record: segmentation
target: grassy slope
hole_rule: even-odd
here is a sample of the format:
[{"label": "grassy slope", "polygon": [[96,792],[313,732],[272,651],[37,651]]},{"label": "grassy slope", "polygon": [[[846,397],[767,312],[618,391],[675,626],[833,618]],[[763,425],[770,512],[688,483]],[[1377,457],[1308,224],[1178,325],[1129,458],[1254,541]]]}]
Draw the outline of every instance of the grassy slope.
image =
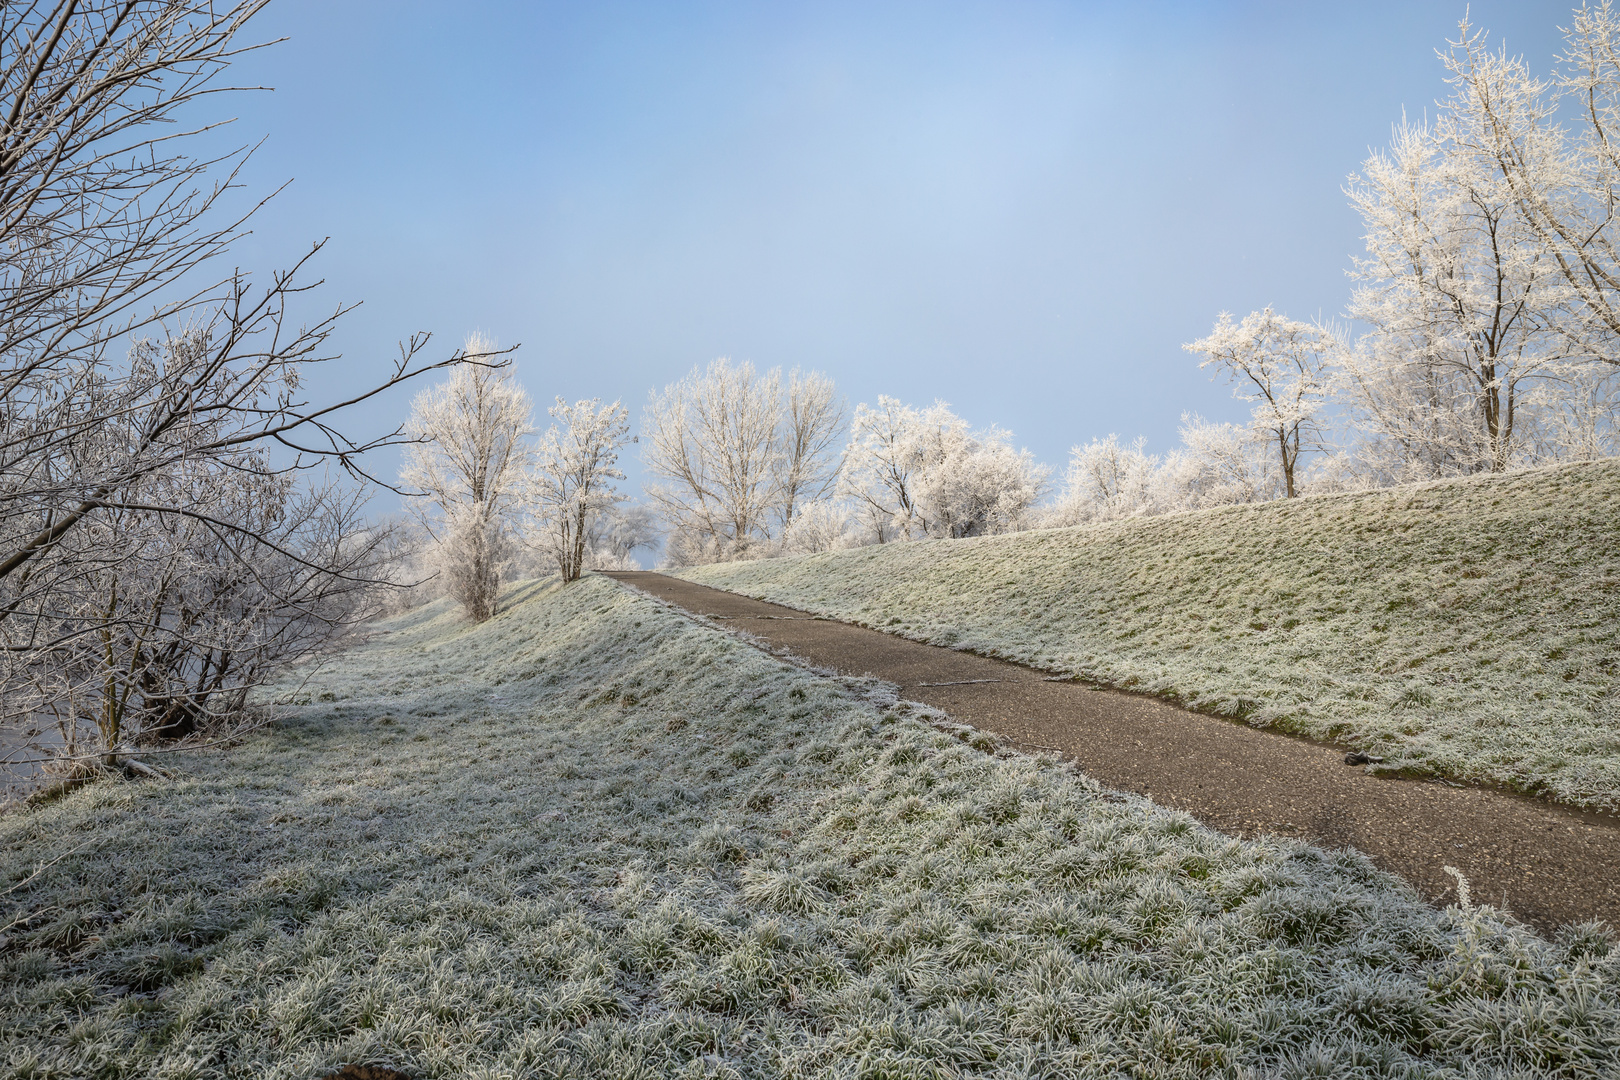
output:
[{"label": "grassy slope", "polygon": [[1620,806],[1620,460],[1516,474],[975,540],[894,545],[799,558],[698,568],[683,575],[700,582],[882,628],[917,640],[956,645],[1104,683],[1158,693],[1200,709],[1364,746],[1391,759],[1388,766],[1506,784],[1581,805]]},{"label": "grassy slope", "polygon": [[435,608],[409,616],[310,684],[312,702],[228,757],[189,758],[175,783],[103,784],[0,821],[0,918],[27,917],[0,944],[0,1075],[309,1078],[350,1059],[390,1063],[417,1077],[612,1076],[1096,1076],[1121,1068],[1137,1076],[1282,1075],[1594,1075],[1620,1066],[1620,952],[1589,931],[1549,946],[1481,911],[1434,913],[1354,853],[1328,855],[1292,842],[1236,842],[1138,799],[1110,796],[1053,761],[989,754],[883,700],[882,688],[834,681],[792,668],[596,578],[562,590],[539,590],[491,623],[469,631]]}]

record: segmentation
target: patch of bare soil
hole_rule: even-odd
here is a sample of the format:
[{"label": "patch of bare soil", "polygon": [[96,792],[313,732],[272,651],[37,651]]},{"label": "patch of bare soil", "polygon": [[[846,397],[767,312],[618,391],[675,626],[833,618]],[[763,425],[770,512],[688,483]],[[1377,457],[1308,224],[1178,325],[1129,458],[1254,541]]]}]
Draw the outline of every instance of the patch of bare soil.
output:
[{"label": "patch of bare soil", "polygon": [[1005,738],[1019,748],[1059,752],[1105,785],[1146,795],[1161,805],[1187,811],[1211,827],[1240,836],[1282,835],[1332,848],[1352,846],[1412,883],[1434,903],[1454,899],[1454,881],[1444,868],[1456,867],[1469,879],[1475,901],[1496,904],[1545,933],[1567,923],[1598,919],[1620,928],[1620,823],[1614,816],[1582,811],[1515,794],[1439,781],[1378,776],[1346,761],[1346,750],[1183,710],[1156,699],[1054,679],[1044,672],[955,650],[928,645],[650,572],[616,572],[608,575],[694,613],[734,626],[817,665],[898,683],[904,697],[942,709],[954,718]]},{"label": "patch of bare soil", "polygon": [[412,1080],[406,1074],[386,1067],[350,1064],[344,1066],[336,1072],[327,1075],[321,1080]]}]

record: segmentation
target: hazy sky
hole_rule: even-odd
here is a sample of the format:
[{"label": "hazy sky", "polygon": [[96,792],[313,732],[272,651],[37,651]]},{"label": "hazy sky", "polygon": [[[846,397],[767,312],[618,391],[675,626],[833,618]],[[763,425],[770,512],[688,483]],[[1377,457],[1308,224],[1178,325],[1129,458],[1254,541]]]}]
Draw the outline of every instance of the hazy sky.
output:
[{"label": "hazy sky", "polygon": [[[333,340],[346,357],[329,379],[370,380],[409,332],[430,329],[447,348],[477,327],[519,350],[519,376],[542,407],[555,396],[623,398],[638,419],[649,390],[716,356],[828,371],[854,403],[884,393],[918,404],[942,397],[975,425],[999,424],[1059,469],[1071,445],[1113,432],[1168,449],[1184,409],[1227,420],[1247,414],[1179,345],[1207,332],[1217,313],[1271,305],[1299,319],[1340,312],[1360,234],[1340,186],[1405,111],[1418,117],[1446,92],[1435,54],[1464,12],[1464,3],[996,4],[585,4],[276,0],[257,24],[257,36],[291,39],[239,62],[232,80],[274,86],[274,92],[218,98],[208,107],[236,116],[235,139],[267,138],[245,176],[256,194],[291,179],[234,257],[263,274],[324,236],[322,305],[363,300]],[[1545,71],[1559,44],[1567,3],[1473,2],[1473,20]],[[390,428],[409,406],[404,395],[378,406],[364,422]]]}]

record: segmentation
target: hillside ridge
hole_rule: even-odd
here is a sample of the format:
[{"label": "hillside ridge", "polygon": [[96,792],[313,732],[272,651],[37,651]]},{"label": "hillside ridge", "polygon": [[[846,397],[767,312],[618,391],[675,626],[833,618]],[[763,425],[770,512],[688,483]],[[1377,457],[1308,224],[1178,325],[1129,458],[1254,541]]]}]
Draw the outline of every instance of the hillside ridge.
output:
[{"label": "hillside ridge", "polygon": [[696,567],[676,572],[691,580],[936,644],[957,646],[1115,687],[1149,692],[1195,709],[1317,738],[1345,741],[1386,759],[1385,768],[1507,786],[1579,806],[1620,809],[1620,563],[1611,540],[1620,533],[1620,463],[1609,459],[1514,473],[966,540],[922,541],[787,558]]}]

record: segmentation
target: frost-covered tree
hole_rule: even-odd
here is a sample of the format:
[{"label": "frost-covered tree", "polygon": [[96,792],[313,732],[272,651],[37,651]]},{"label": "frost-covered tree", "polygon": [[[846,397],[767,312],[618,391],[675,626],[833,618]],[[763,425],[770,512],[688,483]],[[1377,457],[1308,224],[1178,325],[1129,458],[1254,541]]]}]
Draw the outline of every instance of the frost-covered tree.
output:
[{"label": "frost-covered tree", "polygon": [[655,549],[661,536],[654,511],[644,504],[629,505],[621,503],[607,507],[592,517],[587,527],[586,568],[596,570],[616,570],[637,569],[636,551]]},{"label": "frost-covered tree", "polygon": [[1296,496],[1296,474],[1301,454],[1321,447],[1318,418],[1326,393],[1325,371],[1335,342],[1324,329],[1282,317],[1268,307],[1234,322],[1230,313],[1221,313],[1211,335],[1183,346],[1186,350],[1204,357],[1199,367],[1216,366],[1235,384],[1234,395],[1253,403],[1252,426],[1257,433],[1263,433],[1277,455],[1287,498]]},{"label": "frost-covered tree", "polygon": [[1058,498],[1044,515],[1043,525],[1058,527],[1159,513],[1164,509],[1158,496],[1160,460],[1144,451],[1145,440],[1140,437],[1127,445],[1111,434],[1104,439],[1094,439],[1091,443],[1073,448]]},{"label": "frost-covered tree", "polygon": [[511,515],[521,495],[530,452],[524,440],[531,424],[532,408],[526,392],[514,381],[510,368],[476,363],[500,355],[494,342],[477,333],[469,336],[463,353],[475,362],[455,369],[446,381],[417,396],[405,430],[416,442],[408,446],[400,481],[412,490],[406,502],[433,540],[436,565],[446,590],[475,622],[495,615],[502,568],[508,554]]},{"label": "frost-covered tree", "polygon": [[613,489],[612,481],[625,479],[616,466],[618,452],[628,439],[629,412],[617,401],[603,407],[599,399],[582,400],[570,405],[560,396],[548,411],[554,422],[544,434],[536,451],[530,488],[539,520],[540,541],[554,558],[564,583],[576,580],[587,566],[592,531],[603,512],[626,497]]},{"label": "frost-covered tree", "polygon": [[817,373],[790,372],[785,380],[780,368],[758,373],[751,364],[719,359],[652,395],[643,424],[644,461],[657,480],[646,491],[669,527],[666,557],[676,564],[745,557],[767,551],[790,524],[799,502],[823,495],[837,470],[831,454],[843,428],[843,407],[830,380]]},{"label": "frost-covered tree", "polygon": [[790,555],[807,554],[861,546],[866,538],[847,499],[828,498],[805,503],[798,510],[789,529],[782,539],[783,552]]},{"label": "frost-covered tree", "polygon": [[1544,381],[1531,392],[1529,407],[1537,419],[1526,438],[1528,459],[1538,461],[1565,461],[1588,460],[1614,456],[1620,452],[1620,373],[1607,365],[1589,364],[1567,368],[1557,379]]},{"label": "frost-covered tree", "polygon": [[1558,78],[1540,78],[1518,57],[1486,47],[1485,35],[1464,22],[1443,56],[1451,91],[1430,125],[1399,124],[1388,152],[1374,154],[1346,189],[1366,228],[1367,255],[1357,262],[1358,285],[1347,313],[1372,328],[1344,357],[1337,384],[1363,439],[1355,452],[1362,470],[1379,483],[1503,469],[1589,454],[1608,439],[1617,405],[1608,376],[1620,358],[1613,240],[1614,164],[1608,141],[1615,117],[1614,12],[1607,3],[1577,11]]},{"label": "frost-covered tree", "polygon": [[992,427],[975,433],[965,445],[925,444],[932,466],[924,470],[919,487],[920,519],[929,535],[955,538],[1003,533],[1026,527],[1028,512],[1045,493],[1051,472],[1026,449],[1015,449],[1010,432]]},{"label": "frost-covered tree", "polygon": [[1074,448],[1058,497],[1040,516],[1043,526],[1057,527],[1268,500],[1284,496],[1281,467],[1269,434],[1238,424],[1209,422],[1199,416],[1183,413],[1180,428],[1182,444],[1162,457],[1146,453],[1142,437],[1125,444],[1115,434]]},{"label": "frost-covered tree", "polygon": [[966,438],[966,423],[939,403],[921,412],[892,397],[880,395],[876,407],[858,404],[851,424],[851,440],[843,461],[841,490],[859,506],[859,511],[876,543],[910,536],[919,514],[917,503],[924,461],[920,444],[920,433],[926,426],[941,429],[937,438]]},{"label": "frost-covered tree", "polygon": [[98,516],[66,542],[117,551],[119,558],[86,560],[82,586],[58,596],[53,607],[58,627],[85,631],[64,637],[47,662],[31,666],[28,680],[10,686],[4,711],[51,718],[69,755],[89,749],[111,766],[138,743],[212,733],[245,721],[248,692],[287,664],[308,657],[338,639],[355,622],[378,610],[378,588],[393,558],[388,534],[363,522],[363,496],[333,484],[298,487],[288,475],[270,475],[250,461],[236,470],[205,460],[146,479],[141,490],[151,492],[154,506],[184,498],[209,507],[208,520],[127,505]]},{"label": "frost-covered tree", "polygon": [[877,406],[858,405],[852,422],[850,443],[845,455],[841,491],[859,507],[859,513],[875,542],[924,537],[961,537],[1008,531],[1023,526],[1028,511],[1042,495],[1049,474],[1026,450],[1013,449],[1010,433],[994,428],[976,433],[942,401],[919,410],[890,397],[880,395]]},{"label": "frost-covered tree", "polygon": [[1478,92],[1495,92],[1501,83],[1528,81],[1521,64],[1496,57],[1489,86],[1463,84],[1442,109],[1434,128],[1404,123],[1397,128],[1389,150],[1372,155],[1347,190],[1363,222],[1368,254],[1355,265],[1359,282],[1347,313],[1371,328],[1342,360],[1341,386],[1363,429],[1396,458],[1397,474],[1416,478],[1508,469],[1520,455],[1521,437],[1536,418],[1525,412],[1528,391],[1542,383],[1548,391],[1567,364],[1570,335],[1568,284],[1518,209],[1511,190],[1485,149]]},{"label": "frost-covered tree", "polygon": [[678,562],[698,562],[746,556],[752,548],[770,539],[770,511],[776,488],[777,438],[780,425],[781,374],[778,368],[759,375],[751,364],[719,359],[652,395],[643,424],[645,466],[663,482],[649,485],[647,493],[671,527],[671,556]]},{"label": "frost-covered tree", "polygon": [[[324,349],[341,310],[305,323],[290,311],[309,290],[298,275],[314,253],[256,287],[244,273],[212,274],[247,221],[221,204],[243,157],[198,144],[215,119],[196,111],[226,88],[220,78],[234,56],[253,47],[240,38],[263,2],[207,4],[141,0],[81,0],[0,5],[0,386],[0,717],[60,713],[76,723],[89,706],[85,679],[102,682],[83,647],[98,639],[118,654],[141,610],[149,628],[120,670],[146,673],[117,693],[144,717],[156,639],[166,635],[165,655],[200,656],[189,646],[175,653],[193,601],[175,607],[217,555],[231,561],[231,571],[295,606],[299,603],[267,560],[301,559],[326,589],[367,576],[342,560],[325,567],[274,519],[235,511],[240,491],[275,492],[321,459],[364,479],[364,451],[399,442],[397,431],[366,441],[342,433],[343,410],[462,357],[418,363],[428,338],[415,335],[368,387],[340,401],[312,401],[307,393],[309,367],[336,358]],[[231,644],[231,671],[241,673],[255,646]],[[227,642],[234,631],[216,621],[204,637]],[[205,690],[208,711],[230,697]],[[221,601],[208,618],[237,608]],[[260,624],[241,616],[250,637]]]},{"label": "frost-covered tree", "polygon": [[1620,230],[1614,210],[1620,201],[1620,18],[1609,0],[1577,8],[1566,31],[1565,49],[1553,79],[1534,78],[1520,58],[1487,48],[1485,36],[1464,21],[1444,57],[1454,94],[1447,113],[1491,175],[1498,176],[1520,222],[1536,237],[1548,273],[1557,275],[1571,293],[1568,354],[1613,366],[1620,360]]},{"label": "frost-covered tree", "polygon": [[1156,501],[1166,509],[1191,509],[1271,500],[1284,495],[1278,454],[1272,452],[1268,440],[1258,435],[1251,427],[1206,421],[1200,416],[1183,413],[1180,426],[1181,447],[1167,454],[1155,480]]},{"label": "frost-covered tree", "polygon": [[795,368],[788,377],[778,440],[775,509],[780,536],[790,529],[802,504],[823,499],[836,483],[840,464],[834,450],[843,433],[845,422],[845,405],[831,379],[818,372],[802,373]]}]

